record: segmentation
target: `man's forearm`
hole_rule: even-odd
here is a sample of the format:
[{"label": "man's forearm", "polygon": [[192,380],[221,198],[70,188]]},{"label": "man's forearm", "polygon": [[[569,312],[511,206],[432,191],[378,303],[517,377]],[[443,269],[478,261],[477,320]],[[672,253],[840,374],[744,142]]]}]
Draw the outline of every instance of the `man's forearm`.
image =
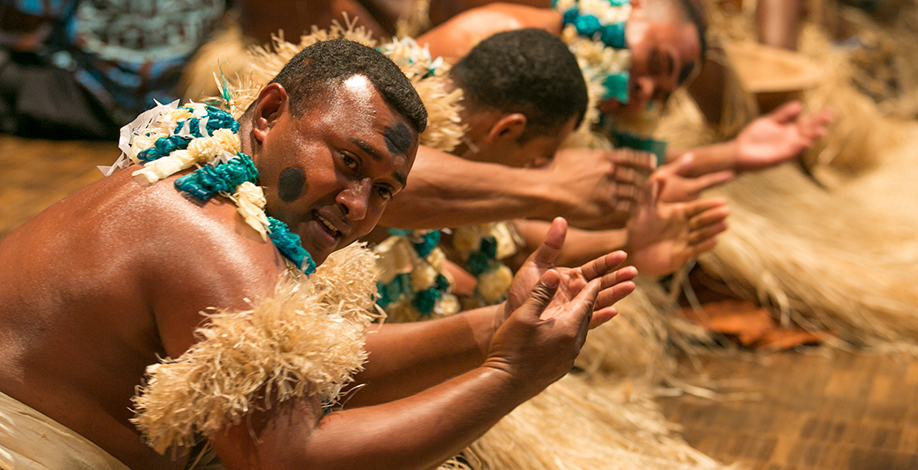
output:
[{"label": "man's forearm", "polygon": [[355,379],[362,387],[354,391],[352,397],[347,403],[348,407],[369,406],[406,397],[480,366],[485,359],[490,345],[491,337],[505,315],[501,304],[434,320],[409,323],[381,325],[368,335],[366,346],[369,356],[365,369]]},{"label": "man's forearm", "polygon": [[522,387],[515,386],[513,379],[506,371],[482,366],[410,397],[379,405],[341,411],[323,416],[316,426],[305,425],[320,415],[316,404],[303,401],[273,407],[267,411],[257,411],[242,423],[212,437],[210,441],[228,469],[273,469],[302,468],[348,470],[400,469],[432,469],[459,452],[530,396]]},{"label": "man's forearm", "polygon": [[389,203],[380,221],[381,225],[398,228],[413,229],[436,229],[491,222],[516,218],[550,218],[554,216],[549,194],[545,189],[544,172],[536,170],[515,168],[494,164],[468,161],[446,153],[423,147],[419,150],[409,178],[407,187]]},{"label": "man's forearm", "polygon": [[667,163],[671,163],[686,154],[691,153],[694,157],[687,174],[682,175],[689,177],[696,177],[715,172],[729,170],[737,171],[736,164],[739,154],[738,144],[735,139],[725,142],[687,150],[670,150],[667,154]]}]

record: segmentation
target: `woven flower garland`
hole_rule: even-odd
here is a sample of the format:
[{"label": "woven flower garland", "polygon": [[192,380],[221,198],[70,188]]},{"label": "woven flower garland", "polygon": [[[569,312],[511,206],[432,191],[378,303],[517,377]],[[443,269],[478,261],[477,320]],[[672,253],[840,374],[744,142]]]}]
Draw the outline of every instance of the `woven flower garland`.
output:
[{"label": "woven flower garland", "polygon": [[270,239],[284,256],[307,274],[314,272],[316,267],[310,255],[302,246],[300,237],[290,231],[286,224],[265,214],[264,210],[266,202],[262,189],[256,185],[258,173],[250,157],[240,151],[241,145],[238,135],[239,124],[227,111],[197,103],[189,103],[180,107],[176,101],[168,105],[158,104],[122,128],[119,146],[123,152],[112,167],[100,168],[107,177],[116,169],[143,163],[143,168],[134,171],[132,175],[136,183],[147,186],[185,169],[197,167],[195,171],[175,180],[176,188],[200,200],[205,201],[218,194],[232,200],[246,223],[260,234],[264,240]]},{"label": "woven flower garland", "polygon": [[553,0],[553,8],[563,12],[563,21],[562,38],[576,57],[587,81],[601,86],[603,90],[602,100],[615,99],[622,103],[627,103],[629,99],[629,72],[631,61],[631,54],[625,38],[625,24],[631,13],[631,6],[628,0]]}]

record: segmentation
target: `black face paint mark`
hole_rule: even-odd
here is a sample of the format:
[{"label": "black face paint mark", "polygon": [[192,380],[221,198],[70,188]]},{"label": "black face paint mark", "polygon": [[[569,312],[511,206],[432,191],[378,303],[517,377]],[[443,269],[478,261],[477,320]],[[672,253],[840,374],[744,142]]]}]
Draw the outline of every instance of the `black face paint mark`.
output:
[{"label": "black face paint mark", "polygon": [[405,154],[412,144],[412,134],[409,128],[403,123],[397,123],[386,128],[384,132],[384,136],[388,150],[395,155]]},{"label": "black face paint mark", "polygon": [[306,186],[306,180],[304,171],[300,168],[294,167],[288,167],[281,171],[278,180],[278,194],[281,200],[285,202],[290,202],[299,198]]}]

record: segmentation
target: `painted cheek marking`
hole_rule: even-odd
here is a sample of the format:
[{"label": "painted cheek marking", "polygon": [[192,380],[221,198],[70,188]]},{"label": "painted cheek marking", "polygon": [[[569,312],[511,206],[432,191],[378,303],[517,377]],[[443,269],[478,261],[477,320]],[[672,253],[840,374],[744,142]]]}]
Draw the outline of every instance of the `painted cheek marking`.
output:
[{"label": "painted cheek marking", "polygon": [[395,155],[405,154],[411,146],[412,140],[412,134],[409,128],[403,123],[397,123],[387,127],[384,132],[384,136],[387,147],[390,152]]},{"label": "painted cheek marking", "polygon": [[278,180],[278,194],[281,200],[285,202],[290,202],[299,198],[306,187],[306,179],[303,169],[296,167],[288,167],[281,171]]}]

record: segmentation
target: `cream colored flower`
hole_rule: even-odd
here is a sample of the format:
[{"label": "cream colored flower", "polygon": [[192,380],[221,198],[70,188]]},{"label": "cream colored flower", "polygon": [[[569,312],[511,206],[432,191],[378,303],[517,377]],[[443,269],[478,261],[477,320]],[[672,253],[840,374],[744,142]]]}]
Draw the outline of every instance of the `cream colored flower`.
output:
[{"label": "cream colored flower", "polygon": [[131,142],[130,152],[129,156],[134,163],[141,163],[137,157],[137,155],[142,151],[154,147],[155,143],[158,138],[167,136],[169,134],[165,134],[155,131],[146,131],[141,134],[134,136]]},{"label": "cream colored flower", "polygon": [[266,202],[262,188],[248,181],[237,186],[236,191],[233,196],[237,205],[239,214],[241,215],[247,224],[260,233],[263,240],[267,242],[267,229],[269,222],[265,213],[264,209]]},{"label": "cream colored flower", "polygon": [[229,129],[219,129],[213,133],[212,138],[219,143],[221,149],[235,155],[239,153],[241,149],[241,145],[239,137]]},{"label": "cream colored flower", "polygon": [[512,229],[508,222],[499,222],[494,224],[490,233],[495,239],[497,243],[496,256],[498,260],[506,258],[515,254],[518,249],[516,242],[512,233]]},{"label": "cream colored flower", "polygon": [[428,255],[426,259],[432,268],[438,272],[442,271],[446,260],[446,256],[442,249],[438,247],[434,247]]},{"label": "cream colored flower", "polygon": [[477,288],[478,292],[487,303],[492,304],[499,302],[505,297],[513,278],[513,273],[507,266],[500,264],[497,268],[486,272],[479,276],[479,280]]},{"label": "cream colored flower", "polygon": [[483,232],[480,225],[473,225],[455,228],[453,231],[453,246],[462,253],[467,254],[476,251],[480,248],[481,238]]},{"label": "cream colored flower", "polygon": [[434,286],[439,272],[427,263],[423,263],[410,272],[411,282],[411,287],[416,293],[430,288]]},{"label": "cream colored flower", "polygon": [[187,148],[188,151],[195,160],[204,162],[208,161],[223,151],[223,147],[218,140],[208,137],[194,138],[189,144]]},{"label": "cream colored flower", "polygon": [[458,313],[460,309],[460,304],[458,299],[454,294],[444,293],[435,306],[433,312],[439,316],[449,316]]},{"label": "cream colored flower", "polygon": [[165,178],[194,164],[195,160],[187,150],[175,150],[168,156],[146,163],[143,169],[135,171],[132,175],[137,182],[143,185],[148,185]]}]

